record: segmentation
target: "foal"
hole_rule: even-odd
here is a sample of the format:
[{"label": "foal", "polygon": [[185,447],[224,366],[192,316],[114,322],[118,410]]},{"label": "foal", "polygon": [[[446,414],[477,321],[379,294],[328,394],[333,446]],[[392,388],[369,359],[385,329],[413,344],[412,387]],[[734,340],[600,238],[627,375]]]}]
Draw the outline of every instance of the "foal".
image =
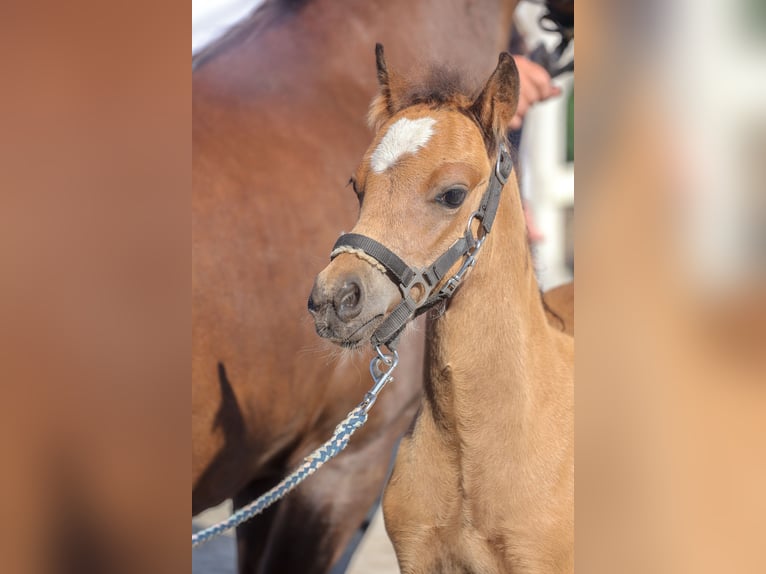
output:
[{"label": "foal", "polygon": [[[525,222],[515,177],[509,177],[502,190],[493,224],[481,209],[500,154],[508,162],[503,134],[518,102],[518,73],[512,58],[505,53],[478,97],[470,100],[442,77],[438,85],[407,89],[387,71],[382,49],[378,47],[378,76],[381,88],[369,116],[377,132],[352,181],[362,209],[353,233],[373,239],[415,268],[426,269],[465,233],[477,240],[485,238],[477,262],[453,296],[439,303],[427,322],[425,393],[417,421],[401,444],[384,500],[384,518],[403,574],[573,572],[573,339],[547,323],[526,238]],[[408,297],[419,305],[457,271],[467,255],[453,264],[432,291],[423,280],[407,291],[390,279],[389,266],[363,248],[336,248],[333,261],[319,274],[309,302],[318,333],[345,347],[358,347],[370,340],[395,344],[396,340],[375,339],[387,317]]]}]

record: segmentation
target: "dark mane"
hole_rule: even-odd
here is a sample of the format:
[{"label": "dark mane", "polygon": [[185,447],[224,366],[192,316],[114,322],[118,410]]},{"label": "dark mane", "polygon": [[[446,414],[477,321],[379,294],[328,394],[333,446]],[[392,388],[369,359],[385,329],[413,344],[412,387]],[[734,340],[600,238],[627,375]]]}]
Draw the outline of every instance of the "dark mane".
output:
[{"label": "dark mane", "polygon": [[474,91],[467,87],[465,77],[455,70],[440,66],[434,66],[428,70],[424,80],[416,85],[406,86],[397,99],[398,111],[411,106],[421,104],[436,108],[445,107],[462,106],[469,102]]}]

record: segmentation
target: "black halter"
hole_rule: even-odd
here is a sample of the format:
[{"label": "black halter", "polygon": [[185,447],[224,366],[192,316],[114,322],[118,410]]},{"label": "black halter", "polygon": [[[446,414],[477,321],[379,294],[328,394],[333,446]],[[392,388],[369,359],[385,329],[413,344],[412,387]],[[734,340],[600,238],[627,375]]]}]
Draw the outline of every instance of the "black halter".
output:
[{"label": "black halter", "polygon": [[[422,269],[413,268],[382,244],[366,236],[352,233],[342,235],[334,245],[331,260],[344,251],[344,247],[362,251],[382,265],[396,282],[402,293],[402,300],[384,320],[372,335],[371,341],[374,346],[386,345],[393,350],[402,331],[410,320],[452,296],[461,283],[465,274],[474,265],[480,248],[491,229],[497,212],[501,192],[512,170],[511,157],[505,145],[501,143],[495,166],[479,207],[469,218],[464,235],[457,240],[432,264]],[[462,257],[466,257],[459,270],[435,294],[433,291],[449,270]],[[416,287],[424,291],[419,303],[413,299],[412,292]],[[474,219],[478,220],[481,226],[475,238],[471,229]]]}]

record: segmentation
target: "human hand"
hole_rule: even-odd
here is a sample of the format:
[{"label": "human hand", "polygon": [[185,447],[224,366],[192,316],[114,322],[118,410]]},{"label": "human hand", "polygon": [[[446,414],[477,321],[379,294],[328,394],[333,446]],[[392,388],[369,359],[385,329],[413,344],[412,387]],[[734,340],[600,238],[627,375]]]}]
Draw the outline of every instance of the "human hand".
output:
[{"label": "human hand", "polygon": [[561,93],[561,89],[552,84],[550,75],[543,67],[523,56],[515,55],[514,59],[518,68],[520,80],[520,92],[517,110],[509,125],[510,130],[517,130],[521,127],[523,118],[531,106],[537,102],[546,100]]},{"label": "human hand", "polygon": [[535,244],[542,242],[545,238],[545,236],[537,225],[533,211],[526,200],[522,200],[523,211],[524,213],[527,230],[527,238],[530,244]]}]

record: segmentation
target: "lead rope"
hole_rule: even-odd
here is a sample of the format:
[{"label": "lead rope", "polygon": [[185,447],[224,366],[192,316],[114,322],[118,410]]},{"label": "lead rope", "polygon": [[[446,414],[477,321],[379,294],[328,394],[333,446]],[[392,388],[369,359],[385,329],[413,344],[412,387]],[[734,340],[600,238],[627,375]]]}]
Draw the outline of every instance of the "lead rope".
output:
[{"label": "lead rope", "polygon": [[392,374],[399,361],[398,353],[394,350],[387,354],[381,350],[380,346],[375,346],[376,356],[370,361],[370,372],[374,382],[373,386],[358,406],[348,413],[347,417],[337,426],[332,437],[304,459],[300,466],[278,484],[254,501],[238,510],[225,520],[192,535],[192,548],[195,548],[254,517],[295,489],[298,485],[346,448],[351,436],[366,423],[369,411],[376,401],[380,392],[386,384],[392,380]]}]

